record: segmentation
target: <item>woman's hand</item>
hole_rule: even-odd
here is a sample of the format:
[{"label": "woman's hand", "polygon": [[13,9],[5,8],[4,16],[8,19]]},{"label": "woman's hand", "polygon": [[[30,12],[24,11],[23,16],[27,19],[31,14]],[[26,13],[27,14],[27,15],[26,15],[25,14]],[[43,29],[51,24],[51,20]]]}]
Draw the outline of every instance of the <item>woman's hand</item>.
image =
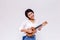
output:
[{"label": "woman's hand", "polygon": [[42,28],[42,26],[38,28],[39,32]]},{"label": "woman's hand", "polygon": [[26,32],[27,30],[23,28],[21,31],[22,32]]},{"label": "woman's hand", "polygon": [[22,29],[21,32],[24,32],[27,33],[25,32],[32,33],[32,31],[29,27],[28,29]]}]

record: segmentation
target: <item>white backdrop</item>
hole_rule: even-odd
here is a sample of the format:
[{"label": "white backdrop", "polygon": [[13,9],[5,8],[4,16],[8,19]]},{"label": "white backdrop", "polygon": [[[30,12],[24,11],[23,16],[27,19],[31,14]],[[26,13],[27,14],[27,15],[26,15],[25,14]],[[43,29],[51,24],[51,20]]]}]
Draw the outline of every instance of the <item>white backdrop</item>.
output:
[{"label": "white backdrop", "polygon": [[0,0],[0,40],[20,40],[20,36],[19,29],[20,25],[23,21],[25,19],[24,12],[27,8],[29,8],[33,9],[35,13],[38,20],[40,20],[41,23],[43,20],[47,20],[48,21],[48,25],[41,30],[40,32],[41,34],[40,33],[41,40],[60,40],[60,0]]}]

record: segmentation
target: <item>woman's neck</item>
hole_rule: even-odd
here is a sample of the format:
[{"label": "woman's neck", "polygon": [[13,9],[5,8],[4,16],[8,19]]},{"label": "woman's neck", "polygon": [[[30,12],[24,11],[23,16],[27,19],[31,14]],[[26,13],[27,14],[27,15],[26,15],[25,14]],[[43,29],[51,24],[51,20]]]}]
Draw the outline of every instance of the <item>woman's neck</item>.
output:
[{"label": "woman's neck", "polygon": [[35,21],[35,19],[30,20],[33,24]]}]

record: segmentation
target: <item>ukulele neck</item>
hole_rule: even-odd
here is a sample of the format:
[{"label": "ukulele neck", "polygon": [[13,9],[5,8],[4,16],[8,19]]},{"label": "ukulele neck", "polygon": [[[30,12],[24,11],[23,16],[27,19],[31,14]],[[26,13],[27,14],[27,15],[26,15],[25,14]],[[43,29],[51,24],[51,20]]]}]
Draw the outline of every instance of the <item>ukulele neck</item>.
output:
[{"label": "ukulele neck", "polygon": [[34,28],[36,29],[42,26],[42,24],[41,24],[38,26]]}]

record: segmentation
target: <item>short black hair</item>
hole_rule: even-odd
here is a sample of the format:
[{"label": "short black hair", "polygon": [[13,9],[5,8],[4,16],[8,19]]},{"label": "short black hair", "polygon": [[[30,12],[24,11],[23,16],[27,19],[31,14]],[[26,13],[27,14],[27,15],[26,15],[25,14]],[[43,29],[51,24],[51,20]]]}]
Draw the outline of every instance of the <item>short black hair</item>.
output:
[{"label": "short black hair", "polygon": [[29,19],[30,19],[27,14],[30,12],[34,13],[35,12],[31,9],[27,9],[25,12],[25,16]]}]

